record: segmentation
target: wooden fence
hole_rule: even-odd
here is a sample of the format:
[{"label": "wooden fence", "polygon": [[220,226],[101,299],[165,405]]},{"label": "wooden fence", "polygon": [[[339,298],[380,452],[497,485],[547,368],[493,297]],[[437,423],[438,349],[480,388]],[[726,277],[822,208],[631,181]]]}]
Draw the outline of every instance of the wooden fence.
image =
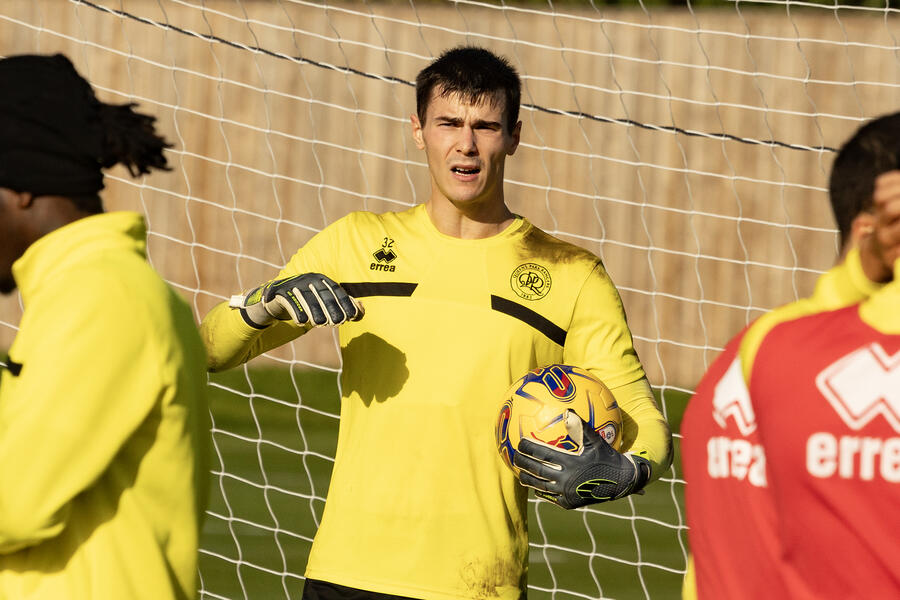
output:
[{"label": "wooden fence", "polygon": [[[133,181],[122,170],[112,170],[104,196],[109,209],[135,209],[148,215],[151,261],[192,303],[199,318],[216,302],[271,275],[317,230],[350,210],[397,210],[425,200],[430,186],[424,159],[411,142],[407,116],[415,110],[411,82],[430,57],[446,47],[463,43],[484,44],[509,57],[523,76],[523,145],[508,163],[506,192],[511,207],[542,227],[600,254],[621,291],[641,356],[654,384],[692,387],[723,342],[761,311],[809,293],[817,274],[836,258],[836,236],[825,189],[833,152],[863,120],[897,108],[898,61],[891,23],[878,13],[840,13],[818,10],[655,9],[581,10],[565,5],[558,14],[428,2],[415,8],[387,3],[316,6],[284,2],[207,0],[201,5],[169,0],[130,0],[82,4],[56,0],[5,0],[0,7],[0,54],[65,51],[107,102],[137,101],[175,145],[170,155],[173,171]],[[276,359],[335,365],[338,361],[334,337],[326,330],[274,354]],[[8,347],[20,315],[17,297],[3,301],[0,347]]]}]

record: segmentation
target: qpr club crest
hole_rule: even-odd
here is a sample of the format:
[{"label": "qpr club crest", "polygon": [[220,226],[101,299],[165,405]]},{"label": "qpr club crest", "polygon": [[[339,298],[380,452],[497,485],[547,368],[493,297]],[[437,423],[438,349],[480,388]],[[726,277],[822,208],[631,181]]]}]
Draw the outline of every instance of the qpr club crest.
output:
[{"label": "qpr club crest", "polygon": [[535,263],[526,263],[517,267],[513,272],[510,279],[510,284],[514,292],[520,297],[527,300],[538,300],[544,297],[549,293],[551,285],[551,279],[549,271],[544,267]]}]

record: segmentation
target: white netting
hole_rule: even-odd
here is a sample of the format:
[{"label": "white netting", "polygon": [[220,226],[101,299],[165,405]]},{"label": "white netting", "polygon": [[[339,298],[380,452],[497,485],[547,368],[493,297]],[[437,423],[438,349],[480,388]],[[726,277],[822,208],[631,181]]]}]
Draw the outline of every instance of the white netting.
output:
[{"label": "white netting", "polygon": [[[417,71],[444,48],[463,43],[484,44],[509,58],[523,76],[523,144],[508,164],[507,196],[512,208],[547,230],[601,254],[622,295],[640,354],[676,432],[687,394],[725,341],[760,312],[808,293],[814,280],[836,257],[836,237],[825,190],[834,150],[864,120],[896,109],[899,67],[895,9],[811,2],[724,2],[674,8],[646,3],[624,8],[592,2],[382,2],[326,4],[293,0],[4,0],[0,5],[0,54],[65,51],[107,102],[138,102],[171,141],[173,171],[134,181],[121,171],[112,172],[104,198],[110,209],[137,209],[149,217],[151,262],[193,303],[198,319],[216,302],[269,276],[316,231],[351,210],[393,211],[423,201],[428,190],[427,167],[411,141],[407,116],[415,109],[411,83]],[[211,502],[201,554],[202,598],[299,598],[306,555],[322,509],[335,441],[339,359],[331,332],[316,332],[236,372],[212,379],[215,456]],[[644,497],[570,513],[532,502],[530,597],[676,598],[687,553],[680,468],[677,463]],[[8,347],[21,315],[17,297],[4,300],[0,344]]]}]

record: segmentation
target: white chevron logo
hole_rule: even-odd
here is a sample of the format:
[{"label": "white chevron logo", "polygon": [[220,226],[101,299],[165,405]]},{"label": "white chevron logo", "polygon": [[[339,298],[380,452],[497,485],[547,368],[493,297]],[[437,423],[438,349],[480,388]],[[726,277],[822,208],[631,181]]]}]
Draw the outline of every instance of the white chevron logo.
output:
[{"label": "white chevron logo", "polygon": [[849,427],[854,430],[859,430],[880,414],[884,417],[895,431],[900,433],[900,352],[890,356],[878,343],[872,343],[853,351],[833,363],[820,372],[816,379],[817,387]]},{"label": "white chevron logo", "polygon": [[713,418],[723,428],[727,428],[727,418],[732,417],[740,432],[744,437],[756,431],[755,414],[743,375],[739,358],[735,358],[726,372],[715,387],[713,401]]}]

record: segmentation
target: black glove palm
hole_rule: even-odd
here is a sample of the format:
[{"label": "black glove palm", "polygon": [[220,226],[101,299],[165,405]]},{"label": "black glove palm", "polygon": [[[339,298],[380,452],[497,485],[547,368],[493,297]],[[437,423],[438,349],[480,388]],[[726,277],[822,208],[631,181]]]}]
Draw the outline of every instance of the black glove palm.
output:
[{"label": "black glove palm", "polygon": [[648,481],[650,474],[650,462],[641,457],[617,452],[598,434],[573,411],[567,411],[566,426],[571,438],[583,441],[577,454],[525,439],[520,441],[513,459],[514,465],[520,469],[519,480],[523,485],[534,488],[537,495],[567,509],[618,499],[641,490]]}]

